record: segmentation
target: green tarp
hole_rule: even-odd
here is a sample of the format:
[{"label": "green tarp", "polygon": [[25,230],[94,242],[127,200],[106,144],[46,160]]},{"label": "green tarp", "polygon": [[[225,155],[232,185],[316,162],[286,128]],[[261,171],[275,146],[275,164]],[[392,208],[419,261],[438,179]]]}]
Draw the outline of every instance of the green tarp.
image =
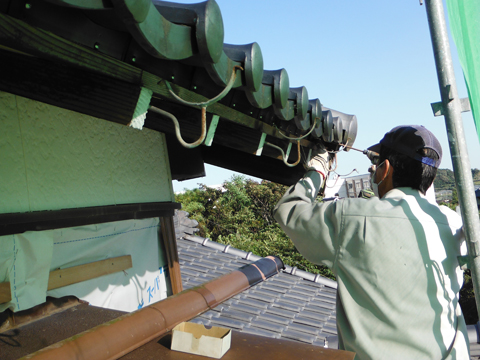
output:
[{"label": "green tarp", "polygon": [[467,86],[471,106],[479,140],[480,140],[480,0],[447,0],[447,6],[451,31],[457,48],[460,61]]}]

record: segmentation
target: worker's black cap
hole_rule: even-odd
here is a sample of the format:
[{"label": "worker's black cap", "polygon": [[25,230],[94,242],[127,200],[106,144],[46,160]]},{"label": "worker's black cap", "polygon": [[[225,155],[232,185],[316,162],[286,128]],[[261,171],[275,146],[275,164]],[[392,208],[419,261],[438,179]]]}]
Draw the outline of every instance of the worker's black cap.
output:
[{"label": "worker's black cap", "polygon": [[[428,130],[425,127],[417,125],[406,125],[393,128],[390,132],[386,133],[383,139],[379,143],[368,148],[370,150],[379,153],[381,145],[385,146],[397,152],[408,156],[425,164],[438,168],[441,162],[442,156],[442,149],[440,144],[436,137]],[[417,151],[424,148],[433,149],[438,155],[439,159],[435,160],[431,158],[423,156]]]}]

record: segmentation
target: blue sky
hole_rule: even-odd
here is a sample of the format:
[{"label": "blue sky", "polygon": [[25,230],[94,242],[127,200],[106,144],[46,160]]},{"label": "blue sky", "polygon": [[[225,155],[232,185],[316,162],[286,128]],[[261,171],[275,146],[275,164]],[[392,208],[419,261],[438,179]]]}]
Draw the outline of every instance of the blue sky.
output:
[{"label": "blue sky", "polygon": [[[370,0],[366,1],[350,0],[337,1],[327,0],[299,0],[295,1],[273,0],[216,0],[222,12],[225,31],[225,43],[238,44],[258,43],[262,51],[265,70],[285,68],[288,73],[291,87],[306,86],[310,99],[318,98],[324,106],[349,114],[356,114],[358,121],[358,133],[354,146],[363,149],[379,141],[387,131],[398,125],[419,124],[425,126],[433,132],[442,144],[444,154],[441,168],[452,168],[444,118],[433,116],[430,104],[440,101],[440,97],[425,6],[420,6],[419,0],[398,1]],[[198,187],[199,183],[214,185],[230,179],[234,172],[206,165],[206,177],[180,182],[174,181],[174,191]],[[463,118],[471,168],[480,168],[480,146],[471,113],[463,113]],[[351,151],[338,154],[338,173],[344,176],[356,168],[360,174],[366,173],[370,162],[364,155]],[[468,96],[453,40],[450,40],[460,98]],[[199,1],[175,0],[180,3],[195,3]]]}]

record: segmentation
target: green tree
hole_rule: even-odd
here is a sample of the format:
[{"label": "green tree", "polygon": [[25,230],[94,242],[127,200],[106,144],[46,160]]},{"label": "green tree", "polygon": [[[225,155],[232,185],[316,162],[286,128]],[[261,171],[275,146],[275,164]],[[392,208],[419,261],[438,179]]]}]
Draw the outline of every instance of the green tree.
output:
[{"label": "green tree", "polygon": [[202,184],[199,189],[190,190],[176,196],[176,201],[182,203],[183,210],[189,212],[191,218],[199,222],[199,236],[210,238],[215,241],[262,256],[275,255],[280,257],[285,264],[314,273],[319,273],[330,278],[334,279],[333,273],[327,268],[313,264],[303,257],[276,222],[272,214],[273,208],[287,189],[285,186],[267,181],[259,183],[241,176],[233,176],[231,180],[223,183],[223,190],[212,189]]}]

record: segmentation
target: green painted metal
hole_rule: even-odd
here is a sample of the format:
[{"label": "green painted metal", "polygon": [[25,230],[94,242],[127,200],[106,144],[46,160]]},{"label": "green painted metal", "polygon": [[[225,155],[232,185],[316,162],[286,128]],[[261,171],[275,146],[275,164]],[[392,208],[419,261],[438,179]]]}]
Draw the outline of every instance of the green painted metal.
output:
[{"label": "green painted metal", "polygon": [[280,109],[275,106],[273,108],[276,116],[280,118],[282,120],[288,121],[293,119],[295,115],[295,100],[291,99],[293,100],[288,100],[286,105],[284,108]]},{"label": "green painted metal", "polygon": [[267,134],[266,133],[262,133],[259,143],[258,148],[256,152],[256,156],[261,156],[261,155],[263,151],[264,146]]},{"label": "green painted metal", "polygon": [[[243,66],[240,62],[230,59],[223,51],[218,62],[214,64],[205,64],[205,68],[214,82],[220,86],[226,86],[229,79],[234,66]],[[235,88],[242,85],[242,80],[239,76],[236,81],[233,87]]]},{"label": "green painted metal", "polygon": [[203,2],[194,4],[181,4],[168,1],[158,1],[153,4],[159,12],[167,19],[171,22],[188,26],[193,28],[195,33],[195,37],[197,44],[198,56],[203,63],[217,63],[220,59],[223,50],[224,40],[224,30],[223,21],[220,9],[217,3],[213,0]]},{"label": "green painted metal", "polygon": [[153,92],[152,90],[142,87],[139,96],[135,110],[132,118],[135,118],[147,112],[147,111],[149,107]]},{"label": "green painted metal", "polygon": [[113,3],[115,8],[127,27],[130,33],[143,48],[153,56],[164,59],[175,60],[187,59],[193,55],[191,36],[192,28],[179,25],[170,22],[162,16],[149,0],[143,0],[139,1],[133,0],[115,0]]},{"label": "green painted metal", "polygon": [[204,144],[207,146],[211,146],[212,145],[215,134],[216,129],[218,125],[220,117],[217,115],[213,115],[212,118],[207,134]]},{"label": "green painted metal", "polygon": [[290,89],[292,95],[295,95],[296,109],[296,113],[294,119],[296,125],[300,130],[305,131],[309,129],[311,125],[311,117],[308,113],[309,107],[309,102],[307,89],[303,86],[304,87],[294,88]]},{"label": "green painted metal", "polygon": [[287,147],[287,149],[285,153],[285,158],[288,159],[288,157],[289,157],[292,146],[292,143],[290,142]]},{"label": "green painted metal", "polygon": [[151,10],[153,6],[150,0],[113,0],[114,7],[117,8],[123,7],[127,9],[131,18],[130,20],[136,23],[140,23],[144,22],[147,18],[148,14]]},{"label": "green painted metal", "polygon": [[249,91],[245,93],[250,103],[254,106],[258,108],[263,109],[270,107],[273,103],[273,86],[269,85],[261,84],[259,90],[254,92],[249,92]]},{"label": "green painted metal", "polygon": [[243,66],[245,71],[245,86],[247,91],[252,92],[258,91],[262,85],[263,71],[263,58],[260,46],[256,43],[245,45],[229,45],[227,43],[224,47],[224,51],[229,58],[244,64]]}]

